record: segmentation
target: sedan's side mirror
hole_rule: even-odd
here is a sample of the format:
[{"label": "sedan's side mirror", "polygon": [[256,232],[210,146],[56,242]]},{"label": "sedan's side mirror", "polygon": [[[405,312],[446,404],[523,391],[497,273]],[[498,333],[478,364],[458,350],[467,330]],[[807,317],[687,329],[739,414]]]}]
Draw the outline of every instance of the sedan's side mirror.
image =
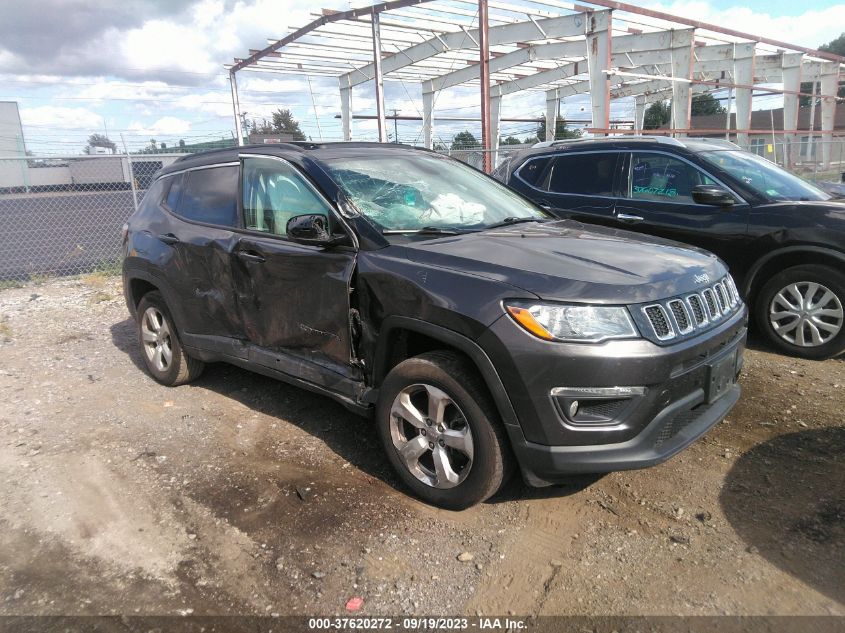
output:
[{"label": "sedan's side mirror", "polygon": [[328,218],[320,214],[305,214],[291,217],[286,224],[286,231],[288,238],[297,243],[316,246],[331,246],[346,242],[346,236],[332,236],[328,229]]},{"label": "sedan's side mirror", "polygon": [[722,187],[717,185],[698,185],[693,188],[691,194],[693,199],[696,203],[706,205],[728,207],[735,204],[735,198],[731,193]]}]

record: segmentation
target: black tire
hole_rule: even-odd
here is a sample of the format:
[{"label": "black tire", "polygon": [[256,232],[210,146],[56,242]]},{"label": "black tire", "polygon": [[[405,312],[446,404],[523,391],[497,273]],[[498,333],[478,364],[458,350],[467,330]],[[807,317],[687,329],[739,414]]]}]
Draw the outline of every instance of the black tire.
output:
[{"label": "black tire", "polygon": [[[169,386],[176,386],[185,384],[199,377],[204,369],[204,363],[187,355],[183,351],[173,319],[163,298],[158,291],[151,291],[144,295],[139,303],[137,312],[138,337],[141,356],[147,370],[154,379],[160,383]],[[161,315],[160,328],[165,328],[168,333],[162,337],[161,343],[145,342],[145,333],[151,332],[156,333],[151,326],[149,321],[145,323],[148,315]],[[160,346],[163,344],[170,352],[170,359],[161,367],[157,365],[155,351],[149,352],[150,346]]]},{"label": "black tire", "polygon": [[[808,359],[821,360],[834,357],[845,351],[845,327],[840,327],[839,332],[820,344],[809,346],[798,345],[798,335],[788,334],[793,340],[787,340],[777,332],[770,318],[770,313],[774,310],[773,302],[778,293],[794,284],[798,284],[799,291],[808,293],[810,283],[819,284],[834,293],[841,311],[845,304],[845,275],[834,268],[822,265],[802,265],[789,268],[773,276],[761,289],[756,298],[754,309],[757,325],[773,345],[790,355]],[[812,327],[802,325],[806,340],[808,336],[812,338]],[[790,324],[790,319],[786,318],[778,323],[782,325]],[[823,294],[820,289],[815,295],[818,302]],[[834,317],[824,316],[827,321],[834,321]]]},{"label": "black tire", "polygon": [[[434,351],[405,360],[392,369],[382,384],[376,409],[376,424],[389,460],[401,479],[418,497],[431,504],[451,510],[461,510],[484,501],[497,492],[511,475],[513,459],[503,426],[484,384],[473,365],[464,357],[448,351]],[[447,488],[438,488],[421,480],[406,464],[394,443],[391,411],[394,401],[403,390],[413,390],[419,385],[429,385],[444,392],[452,403],[447,409],[462,429],[470,428],[472,451],[471,463],[459,484]],[[467,456],[439,443],[443,450],[459,460]],[[425,428],[408,427],[411,432],[425,435]],[[434,439],[433,427],[429,425],[429,439]],[[432,441],[432,459],[436,449]],[[417,461],[423,463],[424,456]]]}]

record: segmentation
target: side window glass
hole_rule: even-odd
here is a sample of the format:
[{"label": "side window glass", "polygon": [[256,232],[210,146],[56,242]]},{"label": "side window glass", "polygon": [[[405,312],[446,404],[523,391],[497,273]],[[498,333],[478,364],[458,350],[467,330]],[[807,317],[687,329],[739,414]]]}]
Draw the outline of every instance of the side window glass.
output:
[{"label": "side window glass", "polygon": [[237,206],[238,172],[237,165],[202,169],[186,172],[182,195],[178,204],[178,214],[190,220],[234,228],[237,224]]},{"label": "side window glass", "polygon": [[603,196],[613,196],[613,190],[614,170],[617,158],[617,153],[576,153],[561,155],[555,158],[548,180],[548,190],[555,193]]},{"label": "side window glass", "polygon": [[633,153],[631,160],[631,181],[630,197],[634,199],[658,201],[669,201],[681,203],[693,203],[691,192],[696,185],[716,184],[712,179],[689,163],[666,155],[645,153]]},{"label": "side window glass", "polygon": [[167,188],[167,192],[165,200],[165,204],[170,210],[175,211],[178,207],[179,200],[181,196],[183,179],[183,174],[177,174],[177,175],[170,177],[165,180]]},{"label": "side window glass", "polygon": [[521,167],[518,174],[521,179],[530,185],[537,187],[541,187],[542,177],[551,160],[551,157],[547,157],[530,160]]},{"label": "side window glass", "polygon": [[169,184],[166,179],[159,179],[149,188],[142,199],[139,209],[145,209],[148,207],[157,207],[162,201],[165,194],[166,188]]},{"label": "side window glass", "polygon": [[256,157],[243,159],[243,203],[244,225],[246,229],[282,236],[286,236],[286,226],[289,219],[297,215],[310,214],[318,214],[330,217],[329,209],[326,204],[297,170],[286,163],[272,159]]}]

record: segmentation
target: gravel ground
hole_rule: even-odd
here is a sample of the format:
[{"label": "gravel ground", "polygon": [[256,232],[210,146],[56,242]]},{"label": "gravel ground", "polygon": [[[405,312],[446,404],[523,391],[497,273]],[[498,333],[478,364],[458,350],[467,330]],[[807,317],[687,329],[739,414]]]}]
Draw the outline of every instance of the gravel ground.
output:
[{"label": "gravel ground", "polygon": [[350,597],[364,599],[359,614],[685,614],[798,614],[845,615],[845,375],[843,358],[813,363],[755,349],[747,352],[741,401],[729,418],[689,449],[663,465],[648,470],[575,478],[567,485],[534,491],[516,480],[490,502],[459,514],[433,509],[408,496],[390,472],[371,423],[349,413],[330,400],[227,365],[211,365],[198,383],[170,390],[157,384],[140,368],[133,322],[128,318],[117,279],[95,276],[0,290],[0,615],[175,614],[342,614]]}]

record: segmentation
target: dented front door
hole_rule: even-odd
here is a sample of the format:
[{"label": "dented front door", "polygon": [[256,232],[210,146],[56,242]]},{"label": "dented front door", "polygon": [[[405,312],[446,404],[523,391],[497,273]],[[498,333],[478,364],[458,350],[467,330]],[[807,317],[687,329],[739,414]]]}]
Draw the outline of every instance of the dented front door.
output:
[{"label": "dented front door", "polygon": [[269,352],[277,352],[309,361],[343,375],[348,375],[351,357],[349,314],[349,283],[355,260],[355,251],[306,246],[271,237],[251,237],[243,236],[236,247],[234,261],[234,274],[243,324],[248,340]]},{"label": "dented front door", "polygon": [[[331,225],[334,213],[330,204],[308,178],[289,162],[278,157],[251,156],[243,158],[241,172],[241,209],[244,232],[233,251],[233,274],[243,325],[248,340],[254,344],[254,360],[313,382],[328,384],[337,375],[348,377],[352,372],[351,362],[349,285],[355,262],[355,251],[350,248],[328,248],[298,244],[287,238],[286,226],[291,217],[302,214],[322,214]],[[319,367],[328,369],[329,373],[321,372]]]}]

